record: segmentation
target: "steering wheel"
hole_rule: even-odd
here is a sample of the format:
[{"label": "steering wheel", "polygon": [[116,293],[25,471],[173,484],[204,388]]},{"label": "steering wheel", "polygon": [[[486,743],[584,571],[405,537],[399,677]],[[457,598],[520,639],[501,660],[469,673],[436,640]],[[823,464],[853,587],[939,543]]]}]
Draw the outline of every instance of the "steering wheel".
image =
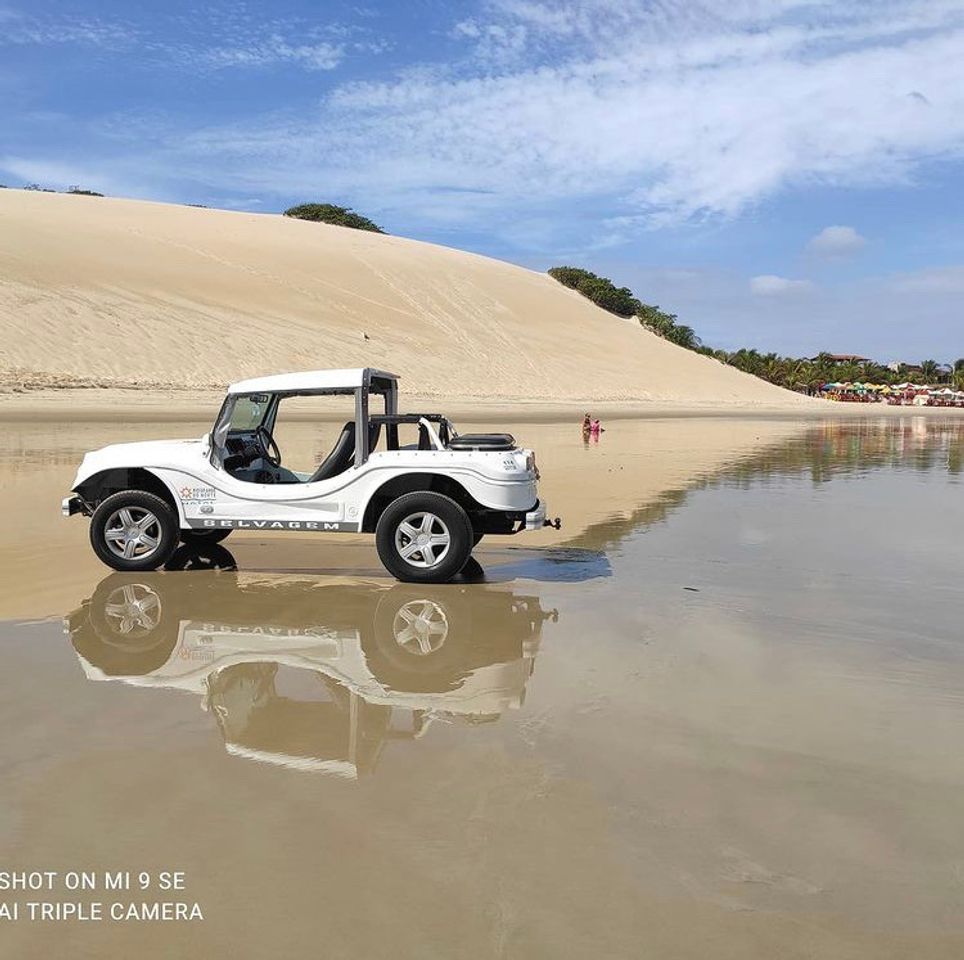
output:
[{"label": "steering wheel", "polygon": [[256,437],[262,457],[274,468],[280,468],[282,457],[278,446],[271,433],[263,426],[258,426],[256,433]]}]

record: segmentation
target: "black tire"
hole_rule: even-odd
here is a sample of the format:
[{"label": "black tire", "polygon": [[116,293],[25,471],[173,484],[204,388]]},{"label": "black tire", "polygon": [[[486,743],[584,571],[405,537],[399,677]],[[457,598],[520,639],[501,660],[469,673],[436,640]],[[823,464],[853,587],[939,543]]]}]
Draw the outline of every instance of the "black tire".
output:
[{"label": "black tire", "polygon": [[164,566],[167,571],[203,570],[220,571],[237,571],[237,561],[229,550],[215,543],[206,544],[190,542],[178,546]]},{"label": "black tire", "polygon": [[180,540],[185,543],[202,544],[216,544],[221,542],[229,536],[232,531],[231,529],[182,529],[180,532]]},{"label": "black tire", "polygon": [[[93,514],[90,525],[90,541],[95,553],[102,562],[116,570],[123,571],[143,571],[156,569],[166,563],[178,545],[179,537],[178,519],[168,503],[154,494],[135,490],[118,492],[102,501]],[[130,509],[132,518],[144,520],[149,513],[155,519],[148,531],[156,542],[152,548],[146,548],[130,557],[124,557],[113,550],[107,536],[108,526],[115,530],[117,521],[117,512],[122,509]]]},{"label": "black tire", "polygon": [[[433,492],[417,491],[400,496],[387,506],[379,518],[376,528],[376,545],[379,556],[386,569],[400,581],[422,583],[445,583],[458,574],[470,556],[473,545],[473,530],[469,517],[460,505],[445,495]],[[418,553],[418,560],[413,557],[411,562],[402,556],[396,544],[396,536],[402,524],[412,517],[419,514],[433,516],[440,522],[429,528],[435,537],[448,537],[447,544],[435,561],[426,566],[425,554]],[[437,546],[428,545],[429,549],[438,549]]]}]

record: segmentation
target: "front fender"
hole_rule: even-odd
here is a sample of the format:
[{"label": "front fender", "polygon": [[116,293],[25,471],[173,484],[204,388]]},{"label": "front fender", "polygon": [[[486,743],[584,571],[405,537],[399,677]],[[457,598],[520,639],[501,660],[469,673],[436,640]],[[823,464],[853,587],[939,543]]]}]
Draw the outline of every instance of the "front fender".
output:
[{"label": "front fender", "polygon": [[143,490],[160,496],[172,506],[176,513],[180,527],[187,526],[182,504],[175,488],[167,479],[151,468],[143,467],[132,468],[120,467],[111,467],[97,471],[84,470],[85,457],[71,490],[79,495],[87,505],[93,505],[112,493],[124,490]]}]

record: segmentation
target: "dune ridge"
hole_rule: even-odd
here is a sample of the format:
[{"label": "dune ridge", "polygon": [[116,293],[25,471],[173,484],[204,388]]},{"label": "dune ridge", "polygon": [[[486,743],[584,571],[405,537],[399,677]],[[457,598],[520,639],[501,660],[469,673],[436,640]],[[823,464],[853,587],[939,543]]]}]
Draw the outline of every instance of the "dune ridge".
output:
[{"label": "dune ridge", "polygon": [[631,322],[610,315],[547,276],[508,263],[423,242],[265,215],[117,199],[0,189],[0,379],[5,395],[54,389],[82,392],[85,403],[103,391],[207,392],[244,377],[289,370],[372,365],[400,373],[407,396],[485,402],[630,402],[754,405],[800,408],[810,403],[804,398],[666,342]]}]

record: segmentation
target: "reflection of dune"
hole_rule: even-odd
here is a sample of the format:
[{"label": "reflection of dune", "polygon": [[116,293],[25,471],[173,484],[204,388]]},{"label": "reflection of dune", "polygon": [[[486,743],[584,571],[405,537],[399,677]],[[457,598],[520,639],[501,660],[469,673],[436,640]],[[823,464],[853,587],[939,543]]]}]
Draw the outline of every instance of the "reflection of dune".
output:
[{"label": "reflection of dune", "polygon": [[691,491],[719,484],[740,486],[774,477],[808,476],[813,482],[825,482],[839,476],[881,468],[902,466],[916,470],[943,469],[958,475],[964,470],[964,423],[930,421],[922,432],[920,422],[908,419],[881,422],[841,421],[813,425],[770,438],[767,444],[740,454],[735,450],[715,470],[705,469],[677,488],[661,490],[627,514],[616,515],[592,524],[567,541],[569,545],[601,550],[639,529],[664,520],[674,511],[682,507]]}]

